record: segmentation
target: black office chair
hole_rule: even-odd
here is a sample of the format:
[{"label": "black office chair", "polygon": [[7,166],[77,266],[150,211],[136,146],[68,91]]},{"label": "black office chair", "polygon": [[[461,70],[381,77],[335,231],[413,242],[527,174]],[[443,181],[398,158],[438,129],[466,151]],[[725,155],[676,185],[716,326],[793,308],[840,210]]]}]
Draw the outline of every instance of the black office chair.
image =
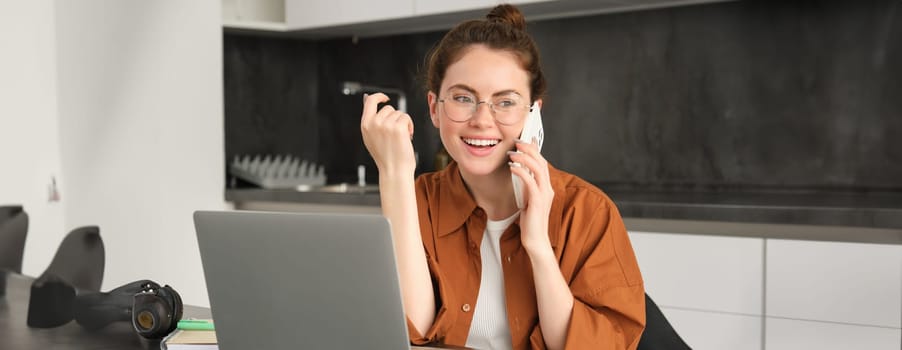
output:
[{"label": "black office chair", "polygon": [[645,293],[646,309],[646,327],[640,339],[637,350],[677,350],[692,350],[676,332],[670,323],[666,319],[661,311],[651,298]]},{"label": "black office chair", "polygon": [[51,263],[41,276],[53,275],[68,282],[78,289],[84,291],[99,291],[102,283],[105,264],[105,252],[104,245],[97,226],[86,226],[75,229],[68,234],[61,243]]},{"label": "black office chair", "polygon": [[64,238],[48,268],[32,284],[28,310],[27,323],[29,327],[49,328],[60,326],[72,320],[74,316],[76,297],[79,293],[100,291],[105,264],[105,249],[97,226],[87,226],[73,230]]},{"label": "black office chair", "polygon": [[0,206],[0,270],[8,270],[17,273],[21,273],[26,237],[29,223],[27,214],[21,206],[15,205],[10,206]]}]

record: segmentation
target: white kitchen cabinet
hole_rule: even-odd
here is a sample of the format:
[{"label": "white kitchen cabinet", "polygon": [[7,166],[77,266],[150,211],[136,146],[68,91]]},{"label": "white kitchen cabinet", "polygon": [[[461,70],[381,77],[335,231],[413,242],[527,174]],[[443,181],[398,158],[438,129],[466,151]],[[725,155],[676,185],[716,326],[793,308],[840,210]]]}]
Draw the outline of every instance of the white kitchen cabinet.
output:
[{"label": "white kitchen cabinet", "polygon": [[902,348],[902,330],[896,328],[874,327],[834,323],[809,321],[775,318],[766,318],[765,349],[770,350],[790,350],[807,349],[830,350],[865,349],[874,350],[897,350]]},{"label": "white kitchen cabinet", "polygon": [[376,2],[361,0],[341,0],[319,1],[285,0],[285,19],[287,26],[293,30],[301,30],[311,28],[315,28],[399,19],[414,16],[414,0],[384,0]]},{"label": "white kitchen cabinet", "polygon": [[358,36],[363,37],[448,29],[463,20],[480,18],[486,10],[502,2],[518,5],[528,20],[540,20],[656,8],[702,4],[735,0],[509,0],[461,0],[457,1],[423,0],[388,0],[377,2],[358,0],[222,0],[223,28],[245,32],[292,32],[300,37],[321,38],[347,36]]},{"label": "white kitchen cabinet", "polygon": [[499,4],[504,3],[518,5],[542,2],[555,1],[557,0],[511,0],[507,1],[501,0],[461,0],[457,1],[437,0],[415,0],[414,15],[431,15],[445,13],[484,9],[487,10]]},{"label": "white kitchen cabinet", "polygon": [[809,320],[834,322],[902,329],[902,246],[894,245],[786,240],[768,239],[767,247],[766,315],[771,316]]},{"label": "white kitchen cabinet", "polygon": [[677,332],[690,347],[695,350],[718,350],[722,349],[741,350],[761,350],[762,334],[762,317],[743,315],[669,308],[661,307],[662,312]]},{"label": "white kitchen cabinet", "polygon": [[285,15],[285,0],[221,0],[222,23],[225,28],[250,29],[257,30],[278,31],[282,31],[286,30]]},{"label": "white kitchen cabinet", "polygon": [[301,1],[293,0],[286,0],[284,6],[286,27],[297,30],[391,20],[401,19],[418,16],[444,14],[463,11],[488,9],[500,3],[508,3],[516,5],[553,1],[557,0],[515,0],[511,1],[493,0],[462,0],[458,1],[432,0],[387,0],[376,3],[362,0]]},{"label": "white kitchen cabinet", "polygon": [[305,30],[408,18],[414,15],[414,0],[386,0],[378,2],[374,2],[359,0],[245,0],[222,0],[222,10],[223,24],[224,28],[258,31],[273,31],[277,32]]},{"label": "white kitchen cabinet", "polygon": [[284,22],[284,14],[285,4],[284,0],[221,0],[222,12],[222,17],[223,21],[242,21],[265,22]]},{"label": "white kitchen cabinet", "polygon": [[658,305],[665,307],[677,307],[711,311],[729,312],[750,315],[762,315],[763,271],[763,256],[764,240],[760,238],[730,237],[640,232],[630,232],[631,241],[644,279],[646,291]]}]

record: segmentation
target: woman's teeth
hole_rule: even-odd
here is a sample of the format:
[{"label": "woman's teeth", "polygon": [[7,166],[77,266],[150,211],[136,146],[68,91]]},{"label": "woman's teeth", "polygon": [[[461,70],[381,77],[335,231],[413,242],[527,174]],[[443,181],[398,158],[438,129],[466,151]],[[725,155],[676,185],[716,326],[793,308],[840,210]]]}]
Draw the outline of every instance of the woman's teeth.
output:
[{"label": "woman's teeth", "polygon": [[485,147],[489,146],[493,146],[499,143],[500,141],[501,140],[493,139],[479,139],[463,138],[463,141],[468,144],[472,146]]}]

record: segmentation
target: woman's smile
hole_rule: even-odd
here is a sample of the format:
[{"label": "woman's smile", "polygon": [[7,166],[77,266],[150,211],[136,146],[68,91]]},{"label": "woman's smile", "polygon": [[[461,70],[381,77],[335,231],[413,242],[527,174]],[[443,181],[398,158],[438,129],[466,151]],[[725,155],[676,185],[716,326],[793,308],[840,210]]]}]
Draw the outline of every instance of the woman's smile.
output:
[{"label": "woman's smile", "polygon": [[501,140],[496,138],[472,137],[461,137],[461,141],[464,143],[465,147],[469,153],[475,156],[481,157],[490,155],[501,142]]}]

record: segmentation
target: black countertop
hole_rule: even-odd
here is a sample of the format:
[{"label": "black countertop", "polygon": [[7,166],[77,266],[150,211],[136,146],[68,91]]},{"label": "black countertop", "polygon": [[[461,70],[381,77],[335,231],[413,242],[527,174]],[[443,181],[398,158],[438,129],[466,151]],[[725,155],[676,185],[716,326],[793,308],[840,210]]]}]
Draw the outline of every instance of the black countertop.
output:
[{"label": "black countertop", "polygon": [[737,222],[818,225],[902,229],[902,193],[882,192],[855,193],[845,192],[762,191],[756,192],[738,191],[720,192],[657,191],[614,190],[606,192],[614,201],[624,217],[671,219],[704,220]]},{"label": "black countertop", "polygon": [[363,193],[359,192],[348,192],[344,193],[332,192],[304,191],[260,189],[249,188],[247,189],[226,189],[225,196],[226,201],[239,203],[244,202],[285,202],[317,204],[338,205],[373,206],[381,206],[379,194],[374,192]]},{"label": "black countertop", "polygon": [[[856,241],[883,243],[902,243],[902,193],[892,192],[786,191],[773,190],[753,191],[678,191],[662,190],[644,191],[638,190],[610,189],[605,191],[615,202],[623,217],[628,221],[649,223],[648,219],[671,222],[678,220],[688,222],[714,222],[759,225],[762,233],[754,236],[767,238],[767,232],[774,231],[765,225],[794,225],[820,227],[831,226],[833,230],[843,227],[857,228],[886,233],[874,239],[850,239]],[[379,193],[328,193],[254,189],[227,189],[225,200],[238,203],[247,202],[286,202],[335,205],[380,206]]]}]

